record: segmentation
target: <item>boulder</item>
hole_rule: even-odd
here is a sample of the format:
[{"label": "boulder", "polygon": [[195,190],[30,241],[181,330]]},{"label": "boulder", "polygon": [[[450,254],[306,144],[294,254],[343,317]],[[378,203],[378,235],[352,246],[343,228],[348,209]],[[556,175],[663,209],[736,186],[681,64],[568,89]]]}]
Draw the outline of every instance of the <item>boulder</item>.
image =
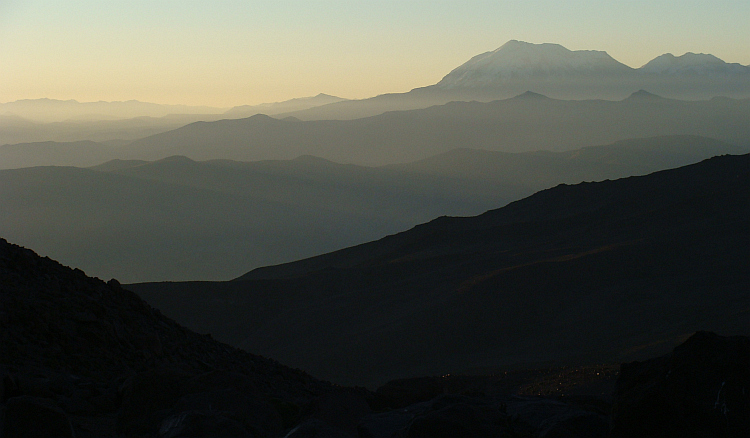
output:
[{"label": "boulder", "polygon": [[379,397],[381,401],[389,407],[394,409],[401,408],[417,403],[431,400],[439,395],[444,394],[445,379],[438,377],[421,377],[417,378],[412,378],[392,380],[376,390],[376,393]]},{"label": "boulder", "polygon": [[239,421],[228,417],[224,412],[218,411],[187,411],[176,414],[165,419],[162,423],[159,429],[159,438],[189,438],[218,437],[235,438],[256,436],[250,434],[242,425]]},{"label": "boulder", "polygon": [[305,421],[288,432],[283,438],[355,438],[357,435],[350,434],[321,420],[312,418]]},{"label": "boulder", "polygon": [[329,425],[342,430],[351,435],[355,436],[359,433],[357,428],[362,418],[372,412],[364,395],[353,390],[340,389],[320,396],[313,401],[311,405],[311,417],[323,421]]},{"label": "boulder", "polygon": [[623,364],[616,386],[613,409],[612,437],[750,437],[750,338],[745,336],[724,337],[708,332],[697,332],[668,356],[645,361]]},{"label": "boulder", "polygon": [[401,434],[409,438],[434,437],[494,437],[509,436],[511,432],[510,420],[504,411],[504,405],[499,404],[464,396],[444,395],[434,399],[429,410],[415,417],[406,431]]},{"label": "boulder", "polygon": [[[255,399],[249,395],[232,388],[222,388],[184,395],[172,406],[172,411],[179,415],[186,412],[199,413],[212,413],[212,418],[216,419],[223,418],[230,419],[240,425],[242,429],[251,433],[256,436],[279,436],[283,429],[283,420],[280,414],[271,404]],[[226,422],[217,422],[217,426],[222,426]],[[215,436],[222,436],[217,429]],[[208,427],[206,423],[203,427]]]},{"label": "boulder", "polygon": [[5,409],[5,417],[2,436],[6,438],[47,437],[75,437],[70,420],[62,409],[49,399],[25,395],[8,399]]},{"label": "boulder", "polygon": [[610,426],[608,417],[597,413],[578,410],[561,416],[556,416],[546,420],[542,424],[542,431],[539,435],[540,438],[605,438],[609,436],[609,432]]},{"label": "boulder", "polygon": [[192,376],[177,368],[161,367],[139,373],[126,380],[121,388],[122,402],[118,416],[118,433],[126,435],[142,435],[153,433],[165,418],[174,413],[170,410],[181,395],[181,382]]}]

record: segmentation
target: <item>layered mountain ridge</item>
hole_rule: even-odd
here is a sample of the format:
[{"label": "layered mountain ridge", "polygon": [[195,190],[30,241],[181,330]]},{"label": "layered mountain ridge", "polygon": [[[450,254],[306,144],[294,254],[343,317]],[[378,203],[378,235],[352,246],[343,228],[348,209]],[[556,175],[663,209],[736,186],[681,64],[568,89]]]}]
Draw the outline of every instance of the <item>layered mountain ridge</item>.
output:
[{"label": "layered mountain ridge", "polygon": [[441,215],[465,216],[477,214],[558,184],[618,178],[689,164],[719,154],[739,154],[750,150],[713,139],[693,136],[672,136],[629,140],[563,152],[544,151],[513,153],[462,148],[409,163],[379,167],[352,166],[305,155],[295,159],[248,162],[217,160],[199,162],[180,155],[154,161],[116,160],[92,168],[48,167],[0,170],[0,203],[3,207],[0,224],[7,238],[103,278],[115,277],[127,282],[169,280],[213,280],[233,278],[254,267],[281,263],[325,253],[401,231]]},{"label": "layered mountain ridge", "polygon": [[194,123],[175,130],[145,138],[118,149],[119,158],[155,160],[174,155],[184,155],[197,160],[224,158],[247,161],[270,159],[290,159],[302,155],[313,155],[337,162],[364,165],[377,165],[401,163],[422,159],[460,147],[510,152],[545,150],[561,151],[633,138],[664,135],[687,134],[714,138],[738,145],[750,144],[750,99],[738,100],[717,98],[707,101],[685,101],[662,98],[641,99],[642,92],[619,101],[585,100],[562,100],[525,93],[512,98],[487,102],[455,102],[409,111],[395,111],[355,120],[287,121],[259,115],[244,119]]}]

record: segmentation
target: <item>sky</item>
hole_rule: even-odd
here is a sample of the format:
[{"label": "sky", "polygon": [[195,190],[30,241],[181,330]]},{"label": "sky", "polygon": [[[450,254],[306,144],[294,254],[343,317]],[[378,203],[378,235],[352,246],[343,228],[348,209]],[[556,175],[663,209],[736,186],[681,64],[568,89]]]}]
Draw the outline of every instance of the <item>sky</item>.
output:
[{"label": "sky", "polygon": [[572,50],[602,50],[631,67],[639,67],[660,54],[710,53],[726,61],[750,65],[750,0],[673,1],[643,0],[492,1],[476,0],[320,0],[314,1],[258,0],[0,0],[0,102],[39,98],[87,101],[137,100],[160,103],[224,107],[280,101],[323,93],[349,98],[362,98],[434,84],[450,71],[477,54],[490,51],[513,39],[535,43],[558,43]]}]

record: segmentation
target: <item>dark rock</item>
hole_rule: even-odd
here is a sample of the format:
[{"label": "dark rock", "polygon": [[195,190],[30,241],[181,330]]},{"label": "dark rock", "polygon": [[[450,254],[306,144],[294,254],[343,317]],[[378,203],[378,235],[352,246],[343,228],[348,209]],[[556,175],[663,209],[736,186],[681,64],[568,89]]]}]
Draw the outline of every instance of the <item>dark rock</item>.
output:
[{"label": "dark rock", "polygon": [[200,434],[199,430],[243,431],[254,436],[277,436],[300,422],[300,408],[333,388],[330,383],[319,381],[299,370],[287,368],[274,361],[247,353],[185,329],[149,306],[135,294],[122,288],[116,280],[106,283],[12,244],[0,238],[0,410],[8,414],[2,424],[4,429],[19,432],[37,430],[20,424],[13,416],[21,398],[6,406],[6,401],[24,395],[44,406],[51,425],[63,423],[84,438],[107,436],[156,436],[167,418],[175,420],[165,433],[176,436]]},{"label": "dark rock", "polygon": [[28,396],[11,397],[7,402],[5,409],[5,417],[2,436],[6,438],[39,437],[73,437],[74,435],[71,423],[66,413],[50,399]]},{"label": "dark rock", "polygon": [[330,425],[340,429],[352,435],[357,436],[357,427],[363,417],[372,412],[364,395],[353,390],[345,390],[343,389],[322,395],[313,401],[311,406],[312,414],[312,418],[318,419]]},{"label": "dark rock", "polygon": [[610,422],[607,416],[592,412],[578,411],[574,411],[567,414],[550,418],[544,421],[541,425],[542,431],[539,435],[540,438],[605,438],[609,436]]},{"label": "dark rock", "polygon": [[357,435],[352,435],[321,420],[315,419],[309,419],[294,428],[283,437],[286,438],[353,438]]},{"label": "dark rock", "polygon": [[13,375],[6,370],[0,368],[0,403],[5,402],[8,398],[17,396],[21,395],[17,385],[16,380]]},{"label": "dark rock", "polygon": [[505,400],[507,414],[529,426],[534,431],[536,435],[540,434],[553,423],[555,418],[566,418],[582,410],[558,400],[539,397],[531,397],[513,396]]},{"label": "dark rock", "polygon": [[179,368],[164,367],[143,372],[132,377],[123,384],[122,393],[122,404],[118,416],[118,431],[123,434],[130,435],[152,433],[165,418],[174,412],[170,410],[181,396],[181,382],[192,376]]},{"label": "dark rock", "polygon": [[284,430],[292,428],[300,423],[301,415],[301,409],[297,404],[273,397],[267,401],[279,414],[282,420]]},{"label": "dark rock", "polygon": [[223,437],[229,438],[242,437],[252,437],[239,421],[228,417],[224,412],[218,411],[187,411],[169,417],[163,421],[159,429],[158,437],[163,438],[182,438]]},{"label": "dark rock", "polygon": [[225,427],[256,436],[279,436],[284,426],[282,416],[273,405],[264,401],[252,380],[244,374],[221,371],[213,371],[196,375],[177,367],[161,367],[137,374],[124,382],[122,390],[122,404],[118,416],[118,432],[126,435],[155,433],[158,429],[163,436],[198,436],[199,431],[214,427],[219,431]]},{"label": "dark rock", "polygon": [[367,438],[390,438],[407,429],[409,425],[415,417],[424,413],[430,410],[432,403],[429,401],[419,403],[402,408],[387,411],[387,412],[374,413],[363,417],[358,427],[358,433],[360,437]]},{"label": "dark rock", "polygon": [[510,420],[498,404],[463,396],[441,396],[433,400],[431,409],[420,415],[416,416],[403,435],[407,437],[488,437],[508,436],[511,432]]},{"label": "dark rock", "polygon": [[256,436],[279,436],[283,428],[283,419],[277,410],[270,404],[254,399],[249,395],[232,388],[224,388],[185,395],[176,402],[172,410],[179,414],[186,412],[219,412],[225,417],[240,424],[244,430],[251,432]]},{"label": "dark rock", "polygon": [[260,394],[261,392],[258,387],[248,375],[236,372],[219,370],[214,370],[199,374],[183,382],[182,387],[182,392],[186,394],[201,392],[219,388],[232,388],[245,394]]},{"label": "dark rock", "polygon": [[38,373],[19,373],[16,375],[16,379],[19,395],[27,395],[35,397],[53,399],[57,394],[52,389],[52,382],[50,376],[41,374],[37,372]]},{"label": "dark rock", "polygon": [[402,408],[417,403],[431,400],[444,392],[445,380],[440,377],[421,377],[417,378],[399,379],[390,381],[376,390],[376,394],[380,396],[384,402],[388,404],[390,408]]},{"label": "dark rock", "polygon": [[750,436],[750,338],[742,336],[723,337],[707,332],[697,332],[683,344],[675,348],[671,355],[642,362],[623,364],[616,386],[612,425],[612,436],[617,437],[745,437]]}]

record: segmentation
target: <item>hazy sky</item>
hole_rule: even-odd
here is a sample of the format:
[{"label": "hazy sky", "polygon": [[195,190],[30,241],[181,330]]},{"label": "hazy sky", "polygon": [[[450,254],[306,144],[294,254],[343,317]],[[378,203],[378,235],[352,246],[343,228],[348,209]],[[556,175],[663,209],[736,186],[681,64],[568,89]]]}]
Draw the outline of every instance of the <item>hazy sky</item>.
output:
[{"label": "hazy sky", "polygon": [[627,65],[638,67],[666,51],[679,56],[688,51],[713,54],[729,62],[750,63],[750,0],[673,1],[609,0],[526,1],[352,0],[285,1],[219,0],[0,0],[0,102],[43,97],[84,101],[133,99],[162,103],[223,106],[269,102],[324,93],[350,98],[362,98],[388,92],[401,92],[434,83],[474,55],[495,49],[512,38],[535,43],[556,42],[572,50],[603,50]]}]

